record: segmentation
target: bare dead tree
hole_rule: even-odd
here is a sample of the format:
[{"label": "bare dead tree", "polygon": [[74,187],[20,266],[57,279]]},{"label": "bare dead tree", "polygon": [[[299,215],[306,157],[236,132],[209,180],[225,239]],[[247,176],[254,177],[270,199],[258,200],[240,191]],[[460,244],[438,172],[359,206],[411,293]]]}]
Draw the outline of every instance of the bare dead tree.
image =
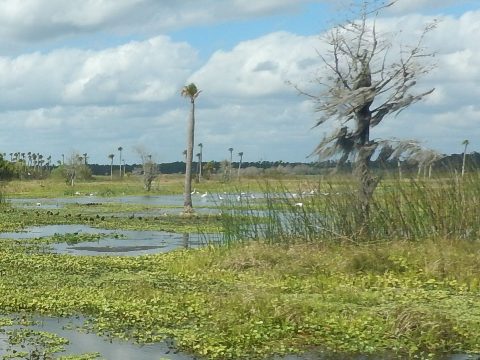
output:
[{"label": "bare dead tree", "polygon": [[434,55],[424,48],[423,44],[426,34],[435,28],[436,23],[427,24],[413,45],[394,44],[387,35],[378,32],[376,22],[379,13],[389,7],[394,5],[396,1],[364,0],[356,11],[357,16],[353,19],[332,28],[323,38],[328,48],[328,52],[318,54],[323,63],[325,71],[315,81],[320,87],[320,91],[314,94],[296,87],[299,92],[314,101],[319,116],[314,127],[330,122],[336,122],[332,133],[324,137],[313,153],[321,158],[338,157],[340,165],[350,159],[353,160],[353,173],[359,181],[360,200],[368,217],[368,205],[379,180],[370,170],[370,161],[375,153],[392,158],[409,149],[410,142],[378,140],[370,138],[370,130],[391,115],[395,115],[430,94],[434,89],[418,92],[412,91],[418,78],[432,69],[432,62],[424,60]]},{"label": "bare dead tree", "polygon": [[152,157],[152,156],[144,147],[140,146],[136,146],[134,149],[140,157],[142,162],[143,183],[145,191],[150,191],[152,186],[153,181],[157,178],[160,173],[158,165]]},{"label": "bare dead tree", "polygon": [[419,147],[417,151],[411,156],[410,160],[418,165],[418,171],[417,176],[420,177],[423,169],[423,174],[424,178],[427,177],[427,170],[428,172],[428,178],[431,178],[432,173],[432,169],[435,162],[444,158],[444,155],[436,151],[431,149],[427,149]]}]

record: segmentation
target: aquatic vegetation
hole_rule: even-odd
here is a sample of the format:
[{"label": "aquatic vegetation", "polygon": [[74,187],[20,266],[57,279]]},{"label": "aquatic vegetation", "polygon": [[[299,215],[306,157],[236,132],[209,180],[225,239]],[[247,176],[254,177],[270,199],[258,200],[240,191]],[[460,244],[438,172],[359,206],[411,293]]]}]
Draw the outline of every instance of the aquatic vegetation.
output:
[{"label": "aquatic vegetation", "polygon": [[106,229],[145,230],[153,230],[184,233],[189,233],[193,232],[202,233],[210,233],[219,232],[221,229],[220,217],[216,215],[196,215],[191,217],[187,217],[179,215],[169,214],[154,216],[140,216],[133,214],[129,216],[108,215],[100,212],[94,213],[82,211],[82,207],[76,207],[76,209],[59,209],[54,211],[43,209],[18,209],[10,207],[0,208],[0,232],[20,231],[29,226],[49,225],[58,224],[87,224],[91,226]]},{"label": "aquatic vegetation", "polygon": [[[230,243],[262,239],[272,243],[288,244],[292,242],[320,243],[351,243],[362,244],[397,240],[422,241],[431,237],[474,241],[480,237],[480,214],[477,209],[480,196],[480,179],[478,174],[471,174],[460,180],[454,177],[431,180],[425,179],[404,181],[392,180],[385,181],[377,190],[370,202],[368,222],[366,222],[356,188],[352,182],[323,183],[314,188],[314,193],[290,192],[288,188],[267,186],[264,191],[263,208],[258,208],[258,201],[252,202],[247,199],[237,203],[231,201],[231,210],[224,212],[222,218],[226,235],[226,242]],[[249,214],[249,220],[244,218],[244,214]],[[260,215],[263,219],[258,221]]]},{"label": "aquatic vegetation", "polygon": [[[58,209],[18,209],[7,206],[0,209],[0,231],[20,230],[33,225],[62,224],[84,224],[99,228],[195,232],[224,232],[226,246],[126,258],[113,256],[89,257],[42,253],[42,245],[58,241],[86,241],[74,234],[48,237],[27,242],[0,240],[0,313],[40,314],[56,316],[85,315],[88,320],[84,327],[103,335],[146,343],[172,338],[181,349],[209,359],[256,359],[308,350],[345,355],[371,354],[401,358],[434,359],[442,354],[461,353],[480,353],[480,303],[480,251],[477,203],[480,198],[480,181],[471,175],[460,182],[448,179],[404,182],[384,181],[372,201],[370,227],[361,229],[351,182],[346,181],[312,186],[304,183],[295,191],[293,187],[266,188],[264,199],[245,198],[221,205],[221,215],[181,216],[177,215],[143,216],[137,214],[153,209],[136,204],[125,204],[116,208],[124,215],[114,214],[116,205],[73,205]],[[0,318],[0,328],[9,326],[8,321]]]},{"label": "aquatic vegetation", "polygon": [[[366,354],[388,352],[407,356],[416,354],[425,358],[433,354],[457,352],[480,352],[480,307],[477,299],[480,294],[479,244],[464,246],[452,242],[432,243],[427,244],[399,243],[372,248],[331,246],[322,248],[300,245],[288,247],[254,243],[247,246],[224,248],[209,248],[130,258],[108,257],[78,257],[48,254],[27,254],[3,247],[0,251],[0,293],[0,311],[6,313],[36,313],[58,316],[83,314],[89,318],[88,327],[102,334],[146,343],[172,337],[182,349],[214,359],[251,359],[299,351],[313,346],[336,352]],[[362,268],[357,265],[369,254],[385,264],[383,269],[373,260]]]}]

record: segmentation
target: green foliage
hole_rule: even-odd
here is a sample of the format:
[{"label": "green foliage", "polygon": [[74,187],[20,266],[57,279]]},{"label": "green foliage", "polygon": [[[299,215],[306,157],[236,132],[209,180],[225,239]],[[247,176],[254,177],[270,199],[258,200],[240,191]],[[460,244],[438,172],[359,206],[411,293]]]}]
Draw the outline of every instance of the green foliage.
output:
[{"label": "green foliage", "polygon": [[8,161],[4,160],[2,156],[0,154],[0,181],[10,180],[18,175],[18,174],[14,165],[14,164]]},{"label": "green foliage", "polygon": [[65,165],[61,165],[52,170],[51,175],[52,179],[64,179],[68,183],[70,183],[72,175],[72,172],[75,172],[75,177],[76,181],[81,180],[79,181],[92,180],[92,174],[91,170],[88,165],[82,164],[69,164]]},{"label": "green foliage", "polygon": [[[136,204],[75,204],[54,211],[41,209],[23,210],[6,207],[0,211],[0,230],[18,230],[26,226],[46,224],[90,224],[99,228],[124,229],[148,229],[186,231],[204,229],[208,232],[220,229],[220,220],[231,240],[228,247],[207,247],[203,249],[137,257],[85,257],[42,253],[33,245],[28,249],[20,241],[0,240],[0,313],[22,313],[58,316],[84,315],[88,320],[84,327],[104,335],[146,343],[172,338],[179,348],[208,359],[258,359],[316,348],[321,355],[332,353],[342,358],[357,354],[396,358],[431,359],[454,353],[480,353],[480,279],[480,248],[476,205],[480,196],[478,178],[466,176],[463,181],[447,180],[400,182],[384,181],[373,201],[371,223],[369,229],[360,229],[352,184],[345,180],[329,184],[298,183],[298,187],[265,188],[266,199],[245,198],[233,204],[234,212],[223,211],[223,216],[159,216],[155,217],[119,216],[153,210]],[[33,240],[39,243],[89,240],[88,235],[68,234]],[[0,328],[11,326],[11,320],[0,318]],[[258,239],[239,245],[237,239]]]},{"label": "green foliage", "polygon": [[[43,209],[19,209],[8,206],[0,207],[0,231],[20,231],[29,226],[51,225],[58,224],[83,224],[105,229],[144,230],[151,230],[184,233],[215,233],[221,231],[220,217],[215,215],[197,215],[190,217],[172,214],[138,216],[134,213],[153,209],[143,206],[110,203],[96,206],[75,204],[55,211]],[[117,213],[112,215],[116,209]]]},{"label": "green foliage", "polygon": [[[430,180],[413,180],[408,181],[386,180],[381,184],[369,205],[369,216],[365,218],[365,210],[358,196],[355,183],[347,180],[332,183],[306,184],[295,192],[284,187],[273,187],[267,183],[264,192],[264,201],[244,199],[240,202],[233,201],[226,206],[235,209],[224,214],[224,225],[229,241],[242,241],[248,239],[264,239],[270,242],[287,244],[293,242],[324,243],[328,242],[343,243],[372,243],[396,240],[420,241],[424,239],[435,238],[463,239],[474,240],[480,236],[480,216],[477,210],[480,193],[480,174],[470,174],[461,179],[455,177]],[[245,213],[249,214],[249,219],[243,218]]]},{"label": "green foliage", "polygon": [[[378,268],[356,270],[355,265],[367,249],[355,246],[330,246],[321,248],[310,245],[295,245],[288,247],[255,243],[243,247],[210,248],[194,251],[177,251],[167,254],[138,257],[78,257],[48,254],[27,254],[14,248],[0,247],[0,312],[15,313],[23,312],[62,316],[82,313],[90,319],[87,327],[102,334],[147,343],[173,337],[180,348],[210,359],[260,359],[275,354],[284,354],[312,347],[344,354],[389,354],[395,357],[431,358],[448,352],[480,353],[480,307],[477,299],[480,294],[479,243],[464,247],[457,243],[397,243],[372,247],[380,260],[387,252],[391,258],[382,273]],[[444,259],[439,261],[439,250]]]},{"label": "green foliage", "polygon": [[2,357],[3,360],[13,359],[48,360],[56,358],[63,360],[89,360],[98,359],[100,355],[97,353],[89,353],[78,355],[73,354],[65,356],[59,356],[65,350],[64,346],[68,344],[68,340],[61,337],[53,333],[31,329],[32,328],[24,327],[32,324],[25,319],[8,319],[8,323],[0,325],[10,327],[16,325],[18,328],[6,331],[8,342],[8,347],[2,350],[6,351]]}]

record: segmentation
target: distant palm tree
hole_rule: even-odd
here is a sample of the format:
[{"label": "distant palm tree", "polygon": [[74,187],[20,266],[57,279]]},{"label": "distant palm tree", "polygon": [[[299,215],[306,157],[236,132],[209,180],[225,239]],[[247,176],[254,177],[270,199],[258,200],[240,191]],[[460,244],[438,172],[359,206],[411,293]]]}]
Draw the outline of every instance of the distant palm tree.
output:
[{"label": "distant palm tree", "polygon": [[35,153],[32,154],[33,169],[34,171],[36,170],[37,162],[37,154]]},{"label": "distant palm tree", "polygon": [[84,160],[84,165],[87,165],[87,153],[85,153],[83,154]]},{"label": "distant palm tree", "polygon": [[119,146],[121,147],[118,147],[119,155],[119,174],[121,178],[122,176],[122,153],[123,147]]},{"label": "distant palm tree", "polygon": [[203,144],[201,143],[199,143],[198,146],[200,148],[199,155],[199,167],[198,176],[198,180],[201,181],[202,176],[202,172],[203,154]]},{"label": "distant palm tree", "polygon": [[240,171],[242,164],[243,156],[243,152],[239,152],[238,155],[240,158],[238,167],[237,178],[240,179]]},{"label": "distant palm tree", "polygon": [[197,180],[199,183],[200,179],[201,163],[200,158],[201,160],[201,154],[199,153],[197,153],[196,156],[198,160],[197,161]]},{"label": "distant palm tree", "polygon": [[194,83],[184,86],[181,92],[181,96],[190,99],[191,106],[189,119],[188,123],[187,138],[186,171],[185,172],[184,197],[184,213],[190,213],[193,211],[191,193],[191,179],[193,156],[194,135],[195,121],[195,101],[201,92]]},{"label": "distant palm tree", "polygon": [[228,148],[229,153],[230,151],[230,159],[228,171],[228,177],[230,180],[231,176],[232,167],[233,155],[233,150],[234,150],[231,146],[230,148]]},{"label": "distant palm tree", "polygon": [[114,154],[110,154],[109,153],[108,158],[110,158],[111,162],[111,180],[113,180],[113,160],[115,155]]},{"label": "distant palm tree", "polygon": [[466,158],[466,154],[467,148],[469,144],[469,139],[468,141],[467,139],[462,142],[462,145],[464,145],[463,157],[462,168],[462,177],[464,176],[465,172]]},{"label": "distant palm tree", "polygon": [[41,169],[44,162],[44,158],[43,154],[37,153],[37,160],[38,166],[38,170],[44,170],[42,169]]}]

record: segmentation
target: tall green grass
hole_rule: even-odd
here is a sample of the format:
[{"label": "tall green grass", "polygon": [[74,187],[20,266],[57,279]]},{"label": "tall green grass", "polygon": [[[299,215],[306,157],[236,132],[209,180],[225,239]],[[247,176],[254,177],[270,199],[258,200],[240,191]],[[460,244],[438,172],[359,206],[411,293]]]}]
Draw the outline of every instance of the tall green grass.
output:
[{"label": "tall green grass", "polygon": [[[293,242],[322,243],[370,243],[397,240],[419,241],[426,239],[478,239],[480,232],[480,175],[476,173],[461,178],[453,176],[435,179],[412,179],[404,181],[392,179],[383,181],[377,189],[371,202],[368,216],[366,216],[359,200],[355,181],[327,182],[306,185],[297,192],[288,191],[285,187],[264,184],[262,200],[245,198],[238,202],[232,201],[227,205],[230,210],[224,212],[222,217],[226,243],[239,242],[254,239],[261,239],[270,243],[278,243],[289,244]],[[309,192],[314,189],[314,195]]]},{"label": "tall green grass", "polygon": [[6,206],[8,205],[8,201],[2,184],[0,184],[0,207]]}]

